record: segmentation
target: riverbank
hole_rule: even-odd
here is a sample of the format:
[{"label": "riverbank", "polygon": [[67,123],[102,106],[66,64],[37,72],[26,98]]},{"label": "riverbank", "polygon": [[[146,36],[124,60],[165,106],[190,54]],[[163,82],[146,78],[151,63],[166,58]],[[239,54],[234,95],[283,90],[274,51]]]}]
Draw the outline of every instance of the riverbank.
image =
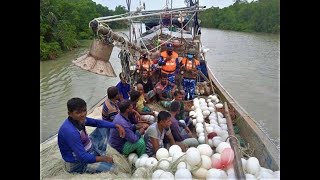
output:
[{"label": "riverbank", "polygon": [[48,61],[57,60],[62,57],[65,56],[71,52],[77,51],[77,50],[90,47],[92,40],[93,39],[89,39],[85,40],[78,40],[78,46],[70,50],[55,52],[49,52],[49,54],[54,54],[49,56],[52,58],[48,59],[41,59],[41,56],[40,58],[40,62]]}]

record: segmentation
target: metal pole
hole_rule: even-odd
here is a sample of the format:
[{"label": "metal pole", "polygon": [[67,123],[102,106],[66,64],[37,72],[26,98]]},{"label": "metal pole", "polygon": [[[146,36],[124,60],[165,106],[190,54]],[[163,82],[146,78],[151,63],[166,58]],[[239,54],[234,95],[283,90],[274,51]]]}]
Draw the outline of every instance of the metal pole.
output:
[{"label": "metal pole", "polygon": [[[122,20],[132,19],[137,18],[144,17],[148,17],[162,14],[162,12],[158,12],[160,13],[147,14],[143,15],[132,16],[119,18],[114,19],[98,20],[99,23],[104,22],[110,22]],[[185,13],[191,13],[197,11],[201,11],[199,10],[191,10],[189,11],[185,11]],[[179,14],[179,11],[172,11],[174,12],[169,11],[168,13],[177,14]]]},{"label": "metal pole", "polygon": [[[129,42],[132,42],[132,38],[130,37],[132,37],[131,32],[132,34],[131,29],[131,27],[132,23],[130,23],[129,26]],[[130,10],[131,0],[127,0],[128,13],[130,13]],[[121,18],[120,17],[120,19],[121,19]]]}]

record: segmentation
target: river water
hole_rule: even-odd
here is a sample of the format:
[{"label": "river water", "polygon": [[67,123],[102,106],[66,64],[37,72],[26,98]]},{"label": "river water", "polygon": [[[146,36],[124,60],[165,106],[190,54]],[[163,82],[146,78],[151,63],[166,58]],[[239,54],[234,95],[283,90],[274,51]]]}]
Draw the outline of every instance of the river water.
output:
[{"label": "river water", "polygon": [[[202,45],[210,49],[206,56],[209,66],[215,74],[219,81],[244,109],[254,118],[265,133],[280,147],[280,59],[280,39],[279,35],[255,33],[246,33],[202,28]],[[50,61],[40,62],[40,114],[41,134],[40,143],[57,133],[59,127],[67,116],[67,109],[66,104],[67,100],[73,97],[79,97],[85,100],[89,108],[102,98],[106,93],[106,89],[110,86],[114,85],[119,81],[118,77],[108,77],[97,75],[81,69],[71,63],[73,59],[79,57],[87,48],[87,44],[64,55],[56,60]],[[110,60],[117,75],[121,72],[121,68],[120,62],[117,57],[120,50],[114,47]]]}]

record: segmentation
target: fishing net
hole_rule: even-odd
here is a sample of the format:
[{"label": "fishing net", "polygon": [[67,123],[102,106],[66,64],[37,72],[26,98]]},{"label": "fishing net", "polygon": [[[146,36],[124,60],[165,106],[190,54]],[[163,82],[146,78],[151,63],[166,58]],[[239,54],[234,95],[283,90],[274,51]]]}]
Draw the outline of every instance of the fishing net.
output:
[{"label": "fishing net", "polygon": [[40,173],[40,179],[120,179],[127,178],[131,177],[132,172],[132,168],[127,159],[127,158],[122,155],[109,145],[107,148],[107,155],[112,155],[116,168],[115,172],[108,172],[92,174],[72,174],[67,172],[64,167],[64,161],[61,156],[57,143],[57,136],[54,139],[45,143],[41,144],[40,149],[40,166],[41,164]]},{"label": "fishing net", "polygon": [[[127,159],[127,158],[122,155],[116,150],[109,145],[107,147],[107,155],[112,155],[116,168],[115,172],[110,172],[91,174],[72,174],[67,172],[64,167],[64,161],[61,156],[58,146],[57,141],[57,135],[50,140],[40,145],[40,166],[41,164],[40,173],[40,179],[99,179],[121,179],[130,177],[132,173],[132,168]],[[101,119],[102,110],[102,106],[94,108],[93,112],[88,115],[88,117],[96,118],[97,119]],[[94,127],[87,127],[87,132],[90,133],[96,128]]]}]

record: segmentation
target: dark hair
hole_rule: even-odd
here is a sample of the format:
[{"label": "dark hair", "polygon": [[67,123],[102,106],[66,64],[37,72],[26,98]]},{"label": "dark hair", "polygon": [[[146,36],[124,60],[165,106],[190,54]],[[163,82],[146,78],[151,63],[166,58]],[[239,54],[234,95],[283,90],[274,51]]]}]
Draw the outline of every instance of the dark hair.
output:
[{"label": "dark hair", "polygon": [[123,113],[128,109],[131,104],[131,101],[127,100],[124,100],[120,102],[119,105],[119,109],[121,113]]},{"label": "dark hair", "polygon": [[121,72],[122,73],[119,73],[120,80],[121,79],[127,78],[126,77],[125,73]]},{"label": "dark hair", "polygon": [[108,88],[107,91],[108,98],[111,99],[115,98],[119,93],[119,91],[117,87],[116,86],[112,86]]},{"label": "dark hair", "polygon": [[158,115],[158,122],[165,120],[171,117],[171,114],[169,112],[165,111],[160,111]]},{"label": "dark hair", "polygon": [[141,95],[140,92],[136,91],[137,90],[132,90],[130,93],[130,100],[133,102],[137,100],[140,96]]},{"label": "dark hair", "polygon": [[176,101],[173,101],[170,106],[170,111],[173,112],[178,112],[176,111],[180,110],[180,102]]},{"label": "dark hair", "polygon": [[181,91],[177,90],[175,91],[173,96],[176,97],[179,93],[179,95],[183,95],[183,93]]},{"label": "dark hair", "polygon": [[161,73],[161,78],[168,78],[168,75],[164,73]]},{"label": "dark hair", "polygon": [[86,110],[87,105],[85,101],[83,99],[79,98],[70,98],[72,99],[68,100],[67,104],[67,108],[69,112],[77,111],[81,111]]}]

